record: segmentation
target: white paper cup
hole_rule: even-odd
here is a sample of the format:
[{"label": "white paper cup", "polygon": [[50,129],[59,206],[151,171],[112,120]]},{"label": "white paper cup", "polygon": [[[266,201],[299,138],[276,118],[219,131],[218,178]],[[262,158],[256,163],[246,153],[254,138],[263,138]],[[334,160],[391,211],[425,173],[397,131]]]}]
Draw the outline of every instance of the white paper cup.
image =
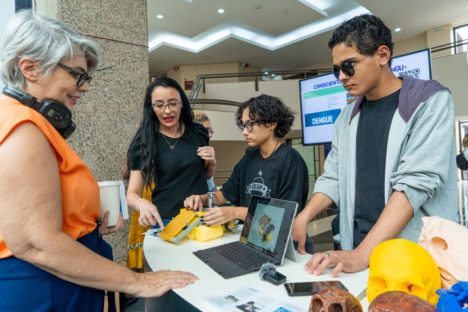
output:
[{"label": "white paper cup", "polygon": [[103,217],[106,211],[110,212],[107,226],[113,226],[117,224],[118,219],[120,212],[120,181],[102,181],[104,182],[99,182],[100,190],[101,219]]}]

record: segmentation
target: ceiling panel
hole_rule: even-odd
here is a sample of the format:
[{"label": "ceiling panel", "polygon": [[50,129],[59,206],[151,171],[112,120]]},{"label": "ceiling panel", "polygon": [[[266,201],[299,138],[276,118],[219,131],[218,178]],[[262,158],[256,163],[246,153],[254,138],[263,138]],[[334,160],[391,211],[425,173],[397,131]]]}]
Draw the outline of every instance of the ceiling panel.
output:
[{"label": "ceiling panel", "polygon": [[[323,17],[321,14],[315,11],[296,0],[194,0],[191,2],[180,0],[148,0],[148,20],[150,36],[160,31],[166,31],[179,34],[184,36],[191,37],[208,30],[217,25],[229,21],[245,25],[271,35],[278,35],[289,31]],[[156,18],[156,14],[162,14],[166,17],[160,20]],[[222,7],[226,12],[218,15],[217,10]]]},{"label": "ceiling panel", "polygon": [[[163,30],[191,37],[223,23],[234,22],[274,35],[280,35],[296,27],[324,19],[315,11],[296,0],[148,0],[148,8],[149,38]],[[229,62],[246,62],[267,70],[287,70],[298,69],[317,64],[330,64],[330,54],[327,44],[331,31],[326,32],[290,45],[274,51],[267,50],[233,38],[225,39],[198,53],[193,53],[166,46],[158,48],[150,53],[150,72],[154,74],[163,72],[179,64],[195,64]],[[468,23],[468,0],[452,0],[448,1],[432,0],[317,0],[313,3],[329,3],[329,17],[333,17],[337,10],[353,8],[357,3],[383,19],[389,28],[401,27],[403,31],[393,34],[395,42],[419,35],[429,29],[448,24],[456,26]],[[166,18],[161,22],[153,18],[156,12],[165,14]],[[219,7],[223,7],[227,12],[221,16],[215,12]],[[261,8],[256,9],[260,4]]]}]

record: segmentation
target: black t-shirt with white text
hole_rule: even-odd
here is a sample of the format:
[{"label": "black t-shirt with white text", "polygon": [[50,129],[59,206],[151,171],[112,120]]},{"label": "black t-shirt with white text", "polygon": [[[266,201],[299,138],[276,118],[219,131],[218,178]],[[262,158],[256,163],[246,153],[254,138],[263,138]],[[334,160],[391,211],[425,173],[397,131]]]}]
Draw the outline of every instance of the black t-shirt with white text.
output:
[{"label": "black t-shirt with white text", "polygon": [[305,205],[307,200],[309,183],[307,166],[300,154],[291,147],[285,144],[281,144],[275,152],[267,158],[263,160],[259,147],[249,148],[244,156],[236,165],[230,177],[223,186],[221,190],[225,198],[235,205],[238,206],[248,207],[252,195],[288,200],[298,202],[298,212],[302,210]]}]

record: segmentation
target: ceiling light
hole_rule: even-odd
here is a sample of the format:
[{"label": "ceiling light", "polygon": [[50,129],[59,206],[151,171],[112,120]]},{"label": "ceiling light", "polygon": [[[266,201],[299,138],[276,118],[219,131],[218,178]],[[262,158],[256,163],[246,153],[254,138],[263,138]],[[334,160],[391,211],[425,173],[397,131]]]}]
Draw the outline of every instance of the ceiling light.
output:
[{"label": "ceiling light", "polygon": [[270,73],[266,71],[265,73],[264,71],[264,75],[268,75]]},{"label": "ceiling light", "polygon": [[276,36],[268,35],[251,28],[247,28],[242,25],[232,22],[225,22],[193,37],[187,37],[173,33],[161,31],[151,37],[148,43],[150,53],[163,46],[170,46],[174,48],[197,53],[228,39],[233,38],[273,51],[294,43],[307,39],[320,34],[326,31],[332,30],[340,25],[345,21],[357,15],[366,14],[370,13],[367,9],[361,6],[357,5],[353,9],[339,12],[332,17],[321,19]]},{"label": "ceiling light", "polygon": [[331,7],[331,1],[326,1],[308,0],[297,0],[300,2],[319,13],[326,18],[328,15],[329,14],[325,11]]},{"label": "ceiling light", "polygon": [[217,10],[218,14],[222,14],[226,11],[225,10],[221,8]]},{"label": "ceiling light", "polygon": [[164,19],[164,15],[162,14],[157,14],[156,17],[158,19]]},{"label": "ceiling light", "polygon": [[395,32],[399,32],[402,30],[400,29],[402,28],[398,27],[394,29]]}]

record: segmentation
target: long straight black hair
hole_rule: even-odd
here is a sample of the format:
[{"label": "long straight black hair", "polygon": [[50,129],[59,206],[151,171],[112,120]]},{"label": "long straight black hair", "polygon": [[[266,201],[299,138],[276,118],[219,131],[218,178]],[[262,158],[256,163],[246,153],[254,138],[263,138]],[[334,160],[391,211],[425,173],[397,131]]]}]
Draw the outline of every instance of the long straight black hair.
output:
[{"label": "long straight black hair", "polygon": [[155,174],[156,172],[157,155],[156,138],[158,134],[160,126],[159,120],[152,107],[151,95],[156,87],[160,87],[176,89],[180,96],[182,104],[182,107],[179,119],[180,124],[189,127],[193,126],[193,113],[188,99],[184,91],[176,81],[170,78],[157,78],[147,87],[144,100],[143,119],[131,143],[127,152],[127,172],[123,175],[128,179],[131,168],[131,164],[130,153],[133,148],[139,148],[134,144],[139,144],[140,156],[140,169],[145,180],[145,183],[148,187],[153,181],[157,181]]}]

